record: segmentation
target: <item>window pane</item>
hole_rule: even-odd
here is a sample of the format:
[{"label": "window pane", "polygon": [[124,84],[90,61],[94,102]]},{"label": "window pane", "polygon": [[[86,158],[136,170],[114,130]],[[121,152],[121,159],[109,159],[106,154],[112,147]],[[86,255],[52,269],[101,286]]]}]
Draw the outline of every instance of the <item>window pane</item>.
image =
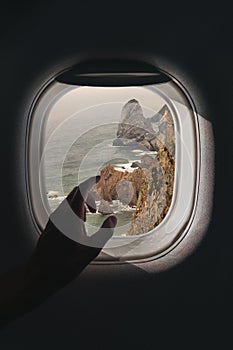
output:
[{"label": "window pane", "polygon": [[94,88],[80,87],[75,89],[56,104],[50,113],[46,129],[46,143],[44,158],[45,183],[49,205],[52,212],[71,190],[75,186],[89,177],[100,173],[101,177],[98,185],[91,189],[88,201],[96,203],[97,213],[87,212],[87,229],[90,234],[97,229],[110,213],[114,213],[119,220],[114,234],[122,236],[140,235],[150,231],[160,224],[165,217],[171,204],[174,184],[175,158],[175,127],[171,110],[167,102],[159,95],[149,89],[141,87],[115,88]]}]

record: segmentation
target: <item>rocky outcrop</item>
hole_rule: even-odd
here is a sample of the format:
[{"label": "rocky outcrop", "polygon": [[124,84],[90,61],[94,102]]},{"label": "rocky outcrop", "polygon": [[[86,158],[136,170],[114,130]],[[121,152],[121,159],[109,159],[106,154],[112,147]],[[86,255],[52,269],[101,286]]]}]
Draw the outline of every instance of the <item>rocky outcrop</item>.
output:
[{"label": "rocky outcrop", "polygon": [[[96,187],[97,196],[105,201],[110,202],[113,200],[118,200],[125,205],[136,206],[138,198],[139,193],[143,183],[146,181],[146,177],[142,169],[137,168],[132,172],[124,171],[126,172],[115,170],[113,166],[109,162],[101,171],[100,175],[100,179]],[[95,196],[96,199],[96,193]]]},{"label": "rocky outcrop", "polygon": [[113,141],[113,145],[118,146],[134,146],[138,144],[152,150],[155,148],[149,143],[154,137],[154,131],[150,120],[144,117],[141,105],[139,103],[136,99],[132,99],[125,104],[122,109],[121,116],[119,123],[117,134],[117,139]]},{"label": "rocky outcrop", "polygon": [[166,146],[170,154],[174,156],[174,126],[173,119],[167,106],[165,104],[160,111],[150,118],[145,118],[140,103],[136,99],[132,99],[123,106],[117,133],[117,139],[113,140],[113,145],[118,146],[123,146],[142,147],[147,149],[150,151],[157,151],[162,146]]},{"label": "rocky outcrop", "polygon": [[155,157],[146,154],[142,156],[140,164],[137,163],[138,167],[132,172],[127,171],[123,172],[115,170],[113,166],[109,163],[101,170],[100,179],[96,187],[92,191],[92,195],[96,200],[100,200],[98,211],[104,215],[113,213],[113,211],[109,204],[114,200],[118,199],[122,203],[135,208],[132,217],[131,225],[126,235],[135,235],[142,234],[151,230],[157,226],[161,222],[168,212],[171,203],[173,191],[175,164],[174,159],[165,147],[161,147]]},{"label": "rocky outcrop", "polygon": [[174,157],[175,153],[175,139],[173,119],[166,104],[157,114],[150,118],[145,118],[141,107],[138,101],[134,99],[126,103],[123,107],[117,133],[117,138],[112,145],[125,146],[141,147],[145,150],[156,151],[156,155],[144,154],[140,160],[132,163],[133,172],[115,170],[113,166],[109,163],[101,170],[99,181],[92,193],[95,200],[100,200],[99,211],[103,214],[110,214],[112,211],[109,203],[117,199],[122,203],[135,208],[132,217],[131,225],[127,233],[129,235],[136,235],[148,232],[160,224],[166,215],[170,207],[172,198],[174,181],[175,161]]},{"label": "rocky outcrop", "polygon": [[133,214],[131,225],[127,233],[129,235],[136,235],[148,232],[157,226],[163,219],[166,215],[169,209],[171,203],[173,190],[175,165],[173,156],[171,156],[167,149],[163,146],[159,149],[155,158],[145,155],[142,159],[140,164],[147,180],[142,186],[139,193],[136,208]]},{"label": "rocky outcrop", "polygon": [[102,199],[100,202],[98,209],[98,212],[104,215],[111,214],[113,213],[113,211],[109,204],[110,203]]},{"label": "rocky outcrop", "polygon": [[157,113],[152,117],[150,119],[155,135],[154,141],[151,141],[151,143],[156,142],[156,147],[166,147],[166,148],[171,156],[174,156],[175,152],[175,136],[174,123],[173,118],[167,106],[165,104],[158,113]]}]

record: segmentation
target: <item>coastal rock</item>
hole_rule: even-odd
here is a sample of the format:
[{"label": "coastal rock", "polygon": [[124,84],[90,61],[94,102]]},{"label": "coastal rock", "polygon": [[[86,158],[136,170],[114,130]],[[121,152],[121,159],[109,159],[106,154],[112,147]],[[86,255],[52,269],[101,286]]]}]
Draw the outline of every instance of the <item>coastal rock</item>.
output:
[{"label": "coastal rock", "polygon": [[145,174],[146,174],[147,182],[142,185],[139,193],[135,211],[133,213],[131,225],[126,235],[136,235],[151,231],[154,228],[159,225],[167,213],[171,204],[174,180],[174,172],[175,168],[174,157],[170,154],[166,148],[162,146],[154,159],[146,154],[142,159],[141,164]]},{"label": "coastal rock", "polygon": [[146,154],[141,157],[141,162],[140,164],[141,168],[147,168],[147,169],[151,168],[156,165],[158,164],[158,163],[155,158],[147,154]]},{"label": "coastal rock", "polygon": [[[117,137],[123,137],[131,139],[135,138],[136,140],[140,141],[144,138],[142,134],[142,130],[153,133],[153,129],[150,120],[146,119],[143,114],[142,108],[138,101],[135,99],[128,101],[123,107],[121,112],[121,116],[117,133]],[[130,137],[125,137],[128,136]]]},{"label": "coastal rock", "polygon": [[106,201],[111,202],[114,200],[118,199],[117,196],[116,185],[123,177],[124,172],[119,171],[115,170],[113,166],[109,163],[101,170],[100,175],[100,179],[96,187],[97,187],[97,191],[100,197]]},{"label": "coastal rock", "polygon": [[156,145],[154,146],[160,148],[165,146],[167,150],[171,156],[174,156],[175,150],[175,136],[174,123],[173,118],[167,106],[165,104],[158,113],[157,113],[152,117],[150,119],[152,126],[155,132],[155,138],[151,140],[150,141],[151,145]]},{"label": "coastal rock", "polygon": [[139,193],[143,183],[146,182],[146,176],[142,169],[135,168],[133,172],[115,170],[113,166],[109,162],[101,171],[100,175],[100,179],[96,186],[96,190],[98,195],[105,201],[110,202],[113,200],[119,200],[123,204],[127,204],[130,206],[135,206],[137,202]]},{"label": "coastal rock", "polygon": [[[143,154],[139,160],[132,163],[130,171],[118,171],[109,163],[101,170],[100,179],[93,191],[94,198],[100,201],[99,212],[106,214],[112,213],[111,208],[109,204],[114,200],[118,200],[123,204],[128,205],[135,208],[132,217],[131,224],[126,234],[129,235],[139,235],[150,231],[160,224],[166,215],[170,207],[173,193],[175,165],[175,141],[174,124],[172,116],[167,106],[165,104],[160,111],[150,118],[145,118],[141,107],[138,101],[134,99],[126,103],[123,107],[117,133],[117,137],[114,141],[112,145],[132,147],[143,150]],[[154,152],[147,155],[149,150]]]},{"label": "coastal rock", "polygon": [[140,163],[135,161],[135,163],[134,161],[131,165],[131,168],[140,168]]},{"label": "coastal rock", "polygon": [[104,215],[111,214],[113,213],[113,211],[108,202],[102,199],[100,202],[98,209],[98,212]]},{"label": "coastal rock", "polygon": [[130,180],[133,180],[134,182],[131,181],[126,178],[122,178],[116,185],[116,189],[119,201],[124,205],[129,205],[133,206],[137,202],[137,198],[135,189],[137,186],[137,182],[136,184],[135,178]]},{"label": "coastal rock", "polygon": [[140,144],[145,147],[152,148],[148,141],[154,137],[154,131],[150,120],[144,117],[141,105],[139,103],[136,99],[132,99],[125,104],[122,109],[121,116],[119,123],[117,134],[118,141],[114,140],[113,145],[121,145],[128,146],[134,143]]},{"label": "coastal rock", "polygon": [[165,104],[160,110],[160,111],[150,118],[145,118],[140,103],[136,99],[132,99],[123,106],[119,123],[117,134],[117,138],[113,142],[113,146],[129,146],[136,147],[141,146],[151,151],[158,151],[159,147],[165,146],[170,154],[173,156],[175,151],[174,136],[174,125],[172,116],[167,106]]},{"label": "coastal rock", "polygon": [[137,146],[137,142],[134,139],[130,140],[132,139],[122,138],[118,138],[114,140],[113,141],[113,146],[126,146],[130,147],[134,148],[133,147]]},{"label": "coastal rock", "polygon": [[127,232],[127,235],[138,235],[150,231],[154,228],[159,225],[168,212],[171,203],[173,191],[175,166],[174,157],[170,154],[166,148],[162,146],[158,151],[155,157],[146,154],[141,157],[141,163],[136,163],[139,167],[134,168],[133,172],[115,170],[113,166],[109,163],[101,170],[100,179],[96,186],[92,189],[95,199],[100,201],[98,211],[104,215],[113,213],[109,204],[114,200],[118,200],[122,203],[135,208],[133,213],[130,227]]}]

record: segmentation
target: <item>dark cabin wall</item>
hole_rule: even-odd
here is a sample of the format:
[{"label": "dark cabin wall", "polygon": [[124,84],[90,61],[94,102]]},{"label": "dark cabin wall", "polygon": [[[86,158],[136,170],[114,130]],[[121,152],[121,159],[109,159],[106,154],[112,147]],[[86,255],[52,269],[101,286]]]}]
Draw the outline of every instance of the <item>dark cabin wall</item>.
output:
[{"label": "dark cabin wall", "polygon": [[[18,147],[24,143],[23,136],[28,109],[28,99],[33,98],[38,86],[54,74],[58,65],[67,65],[91,58],[137,58],[172,69],[191,93],[201,97],[197,100],[198,111],[213,122],[216,147],[216,175],[213,216],[207,235],[195,252],[181,264],[168,271],[158,274],[148,274],[132,266],[131,271],[126,273],[123,268],[118,272],[114,270],[111,278],[104,273],[90,280],[85,274],[29,315],[11,325],[0,333],[0,344],[2,349],[36,349],[42,348],[119,349],[154,348],[162,342],[164,348],[170,343],[175,347],[181,343],[198,346],[201,335],[211,346],[217,336],[223,333],[222,342],[227,339],[227,331],[232,323],[226,321],[232,303],[233,241],[231,224],[232,162],[232,85],[233,72],[232,22],[228,17],[228,9],[215,8],[212,14],[202,8],[186,4],[187,11],[167,12],[167,7],[159,8],[145,3],[129,5],[109,2],[108,6],[103,7],[98,3],[49,1],[45,3],[25,2],[2,6],[0,27],[1,69],[1,191],[1,216],[0,267],[2,273],[16,266],[29,256],[36,241],[36,233],[27,214],[23,168]],[[187,336],[189,343],[184,342]]]}]

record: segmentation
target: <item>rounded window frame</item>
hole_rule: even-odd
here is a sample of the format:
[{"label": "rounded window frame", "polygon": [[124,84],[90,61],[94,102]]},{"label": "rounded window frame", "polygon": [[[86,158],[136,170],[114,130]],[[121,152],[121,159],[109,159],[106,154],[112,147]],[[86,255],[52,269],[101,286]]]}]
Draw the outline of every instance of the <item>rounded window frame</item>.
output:
[{"label": "rounded window frame", "polygon": [[[193,152],[194,176],[194,180],[192,184],[193,189],[192,204],[189,210],[188,217],[182,223],[177,230],[176,239],[167,248],[160,251],[140,252],[129,247],[131,243],[136,241],[136,246],[145,247],[145,240],[152,240],[145,237],[151,237],[161,229],[161,225],[168,221],[174,205],[177,185],[177,159],[179,152],[179,146],[177,149],[177,140],[175,145],[176,149],[175,155],[176,159],[174,189],[172,203],[166,216],[162,221],[160,225],[150,232],[138,236],[116,237],[111,238],[114,240],[124,240],[125,243],[115,248],[110,248],[106,247],[93,263],[123,263],[128,261],[137,263],[159,258],[165,255],[176,247],[185,236],[189,229],[194,217],[197,203],[198,195],[200,167],[200,147],[198,119],[195,107],[192,100],[187,91],[175,78],[170,76],[171,79],[179,88],[188,102],[190,107],[192,123],[193,123]],[[46,116],[48,117],[48,108],[46,115],[44,112],[44,107],[48,100],[51,109],[51,101],[55,102],[64,92],[78,87],[74,85],[67,85],[57,82],[55,76],[40,90],[35,99],[30,110],[28,121],[27,144],[26,148],[27,152],[26,172],[27,176],[27,192],[31,216],[40,234],[48,218],[44,211],[43,204],[44,200],[40,199],[46,194],[40,192],[39,179],[37,175],[40,161],[38,155],[43,154],[44,131],[46,120]],[[180,123],[179,114],[176,110],[178,105],[174,106],[172,114],[176,129]],[[38,149],[32,149],[32,143],[38,145]],[[153,246],[153,241],[148,243]],[[171,105],[171,101],[169,101],[169,106]],[[164,73],[168,76],[170,74]]]}]

